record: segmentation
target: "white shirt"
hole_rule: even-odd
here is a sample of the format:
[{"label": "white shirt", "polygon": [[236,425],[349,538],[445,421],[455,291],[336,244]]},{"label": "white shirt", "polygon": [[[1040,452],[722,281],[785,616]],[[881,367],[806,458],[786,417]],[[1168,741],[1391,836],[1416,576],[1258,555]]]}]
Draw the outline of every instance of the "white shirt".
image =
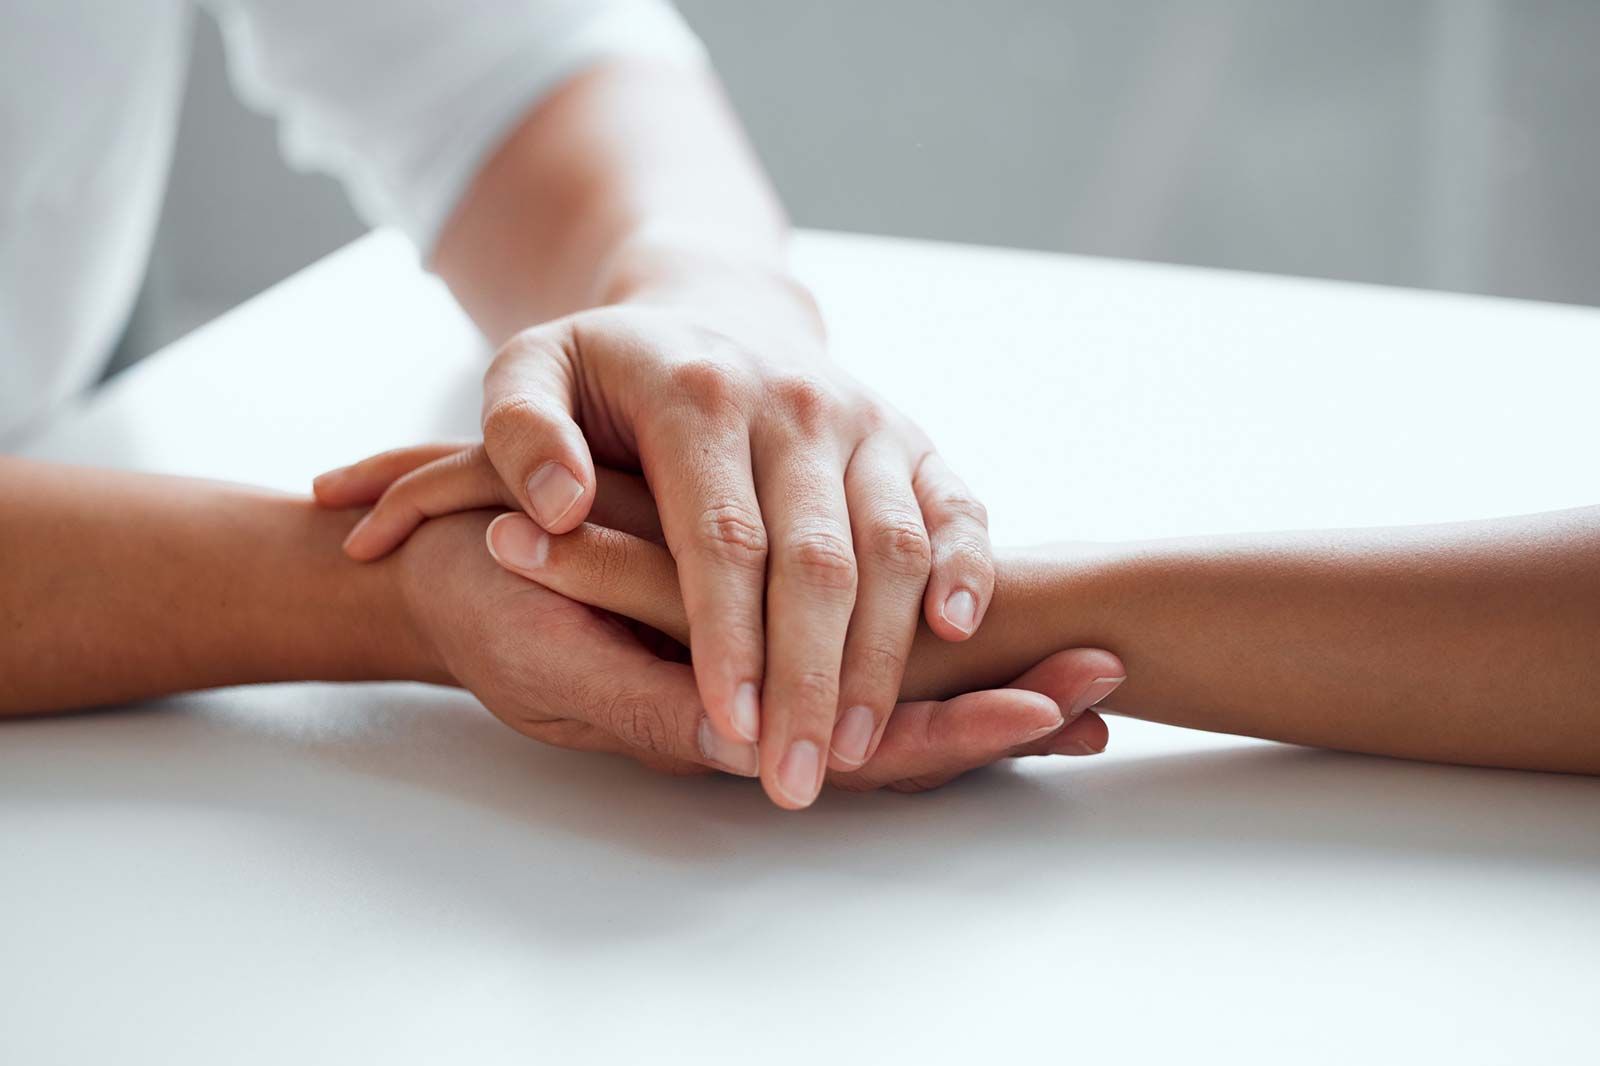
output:
[{"label": "white shirt", "polygon": [[[399,225],[426,255],[445,219],[485,158],[542,94],[592,62],[626,54],[700,62],[701,46],[665,0],[204,0],[222,24],[235,82],[247,102],[278,115],[284,155],[297,166],[328,170],[343,181],[358,209],[372,222]],[[149,254],[174,140],[188,41],[189,0],[41,0],[0,4],[0,442],[24,431],[97,379],[130,310]]]}]

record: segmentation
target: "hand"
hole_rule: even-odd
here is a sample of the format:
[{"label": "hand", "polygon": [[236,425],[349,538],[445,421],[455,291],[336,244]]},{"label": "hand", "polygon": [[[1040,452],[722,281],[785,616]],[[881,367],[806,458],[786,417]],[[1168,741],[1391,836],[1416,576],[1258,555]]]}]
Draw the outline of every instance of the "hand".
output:
[{"label": "hand", "polygon": [[[492,514],[476,511],[427,522],[395,557],[405,602],[432,660],[417,672],[422,679],[453,682],[468,688],[499,718],[520,733],[560,747],[625,754],[653,768],[676,773],[700,773],[715,769],[752,777],[758,768],[752,744],[728,741],[709,727],[700,706],[688,665],[656,655],[638,630],[497,567],[482,546]],[[1010,689],[974,693],[950,700],[907,703],[898,708],[873,758],[854,771],[830,771],[828,783],[851,791],[888,787],[910,792],[932,787],[1001,758],[1026,755],[1083,754],[1105,748],[1106,724],[1090,711],[1063,725],[1064,713],[1081,704],[1097,678],[1122,666],[1105,651],[1070,651],[1052,657],[1019,678]]]},{"label": "hand", "polygon": [[[524,331],[501,349],[485,379],[484,455],[506,489],[500,496],[554,534],[569,531],[591,516],[600,490],[594,462],[642,469],[659,503],[666,544],[677,559],[698,691],[716,730],[727,741],[760,741],[761,775],[769,795],[783,807],[802,808],[816,796],[824,765],[850,770],[872,757],[893,707],[919,612],[941,639],[963,640],[977,630],[992,595],[993,569],[983,508],[946,467],[923,433],[828,362],[816,309],[792,282],[743,269],[697,271],[693,286],[661,280],[660,271],[616,285],[624,301]],[[346,546],[356,558],[377,558],[426,518],[476,504],[449,494],[460,455],[401,480]]]}]

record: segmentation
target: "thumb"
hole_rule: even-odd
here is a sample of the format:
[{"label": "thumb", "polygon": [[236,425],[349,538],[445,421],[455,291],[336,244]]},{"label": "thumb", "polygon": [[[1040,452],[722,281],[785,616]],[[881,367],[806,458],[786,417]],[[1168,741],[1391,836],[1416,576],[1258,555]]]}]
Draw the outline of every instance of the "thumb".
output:
[{"label": "thumb", "polygon": [[1103,649],[1078,648],[1059,652],[1045,659],[1011,683],[1013,687],[1043,694],[1053,700],[1062,710],[1066,723],[1060,731],[1016,748],[1014,755],[1083,755],[1099,753],[1106,748],[1109,734],[1105,721],[1090,708],[1101,707],[1126,680],[1126,667],[1116,655]]},{"label": "thumb", "polygon": [[1093,707],[1100,705],[1114,693],[1127,678],[1126,668],[1118,656],[1104,649],[1092,648],[1076,648],[1055,653],[1040,662],[1012,682],[1010,687],[1039,693],[1052,699],[1062,710],[1068,724]]},{"label": "thumb", "polygon": [[595,471],[587,441],[573,417],[577,393],[577,364],[569,328],[559,324],[524,331],[506,344],[495,357],[485,377],[483,427],[484,447],[497,473],[525,511],[547,532],[563,534],[586,519],[595,497]]},{"label": "thumb", "polygon": [[1013,688],[968,693],[946,701],[921,701],[898,704],[888,723],[876,753],[857,771],[829,773],[829,783],[852,790],[892,787],[906,792],[935,788],[967,772],[1008,756],[1017,747],[1046,737],[1062,728],[1063,716],[1052,699],[1035,692]]}]

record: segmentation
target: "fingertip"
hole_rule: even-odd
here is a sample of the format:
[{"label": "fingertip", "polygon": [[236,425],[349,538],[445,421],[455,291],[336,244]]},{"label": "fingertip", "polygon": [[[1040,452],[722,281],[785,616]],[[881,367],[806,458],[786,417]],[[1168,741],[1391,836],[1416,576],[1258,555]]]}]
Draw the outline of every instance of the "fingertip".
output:
[{"label": "fingertip", "polygon": [[527,480],[525,488],[530,516],[547,532],[557,534],[569,532],[581,524],[588,512],[593,495],[591,477],[585,481],[567,464],[557,460],[550,460],[539,466]]},{"label": "fingertip", "polygon": [[377,561],[388,555],[397,547],[399,542],[395,538],[377,536],[369,531],[356,543],[345,543],[345,554],[354,561],[364,563]]},{"label": "fingertip", "polygon": [[770,798],[779,806],[788,810],[802,810],[811,806],[819,795],[826,767],[818,744],[808,739],[800,739],[792,742],[770,777],[763,775],[763,783]]},{"label": "fingertip", "polygon": [[729,740],[716,729],[708,714],[702,718],[697,729],[697,743],[702,756],[722,770],[743,777],[754,778],[759,776],[759,753],[756,745]]},{"label": "fingertip", "polygon": [[1126,675],[1120,672],[1113,676],[1095,677],[1077,693],[1071,704],[1068,715],[1069,719],[1078,717],[1110,697],[1126,680]]},{"label": "fingertip", "polygon": [[730,701],[727,716],[727,724],[739,738],[751,743],[758,742],[760,733],[760,701],[759,686],[753,681],[744,681],[737,685]]},{"label": "fingertip", "polygon": [[1042,694],[1016,690],[1001,690],[1016,699],[1017,729],[1026,733],[1018,742],[1022,743],[1045,736],[1060,729],[1067,721],[1062,709],[1054,700]]},{"label": "fingertip", "polygon": [[312,483],[312,496],[319,507],[331,510],[339,510],[373,504],[376,494],[361,491],[364,486],[350,475],[351,467],[319,475]]},{"label": "fingertip", "polygon": [[524,574],[539,570],[548,559],[550,536],[527,516],[517,512],[510,512],[493,519],[485,531],[486,546],[493,559],[505,569]]},{"label": "fingertip", "polygon": [[1014,687],[1045,693],[1069,708],[1088,705],[1079,703],[1080,696],[1098,680],[1125,679],[1127,671],[1119,657],[1107,650],[1095,648],[1076,648],[1058,652],[1044,659],[1011,683]]},{"label": "fingertip", "polygon": [[835,724],[830,741],[828,766],[832,769],[849,772],[858,769],[869,760],[883,725],[869,706],[858,705],[850,708],[841,714]]},{"label": "fingertip", "polygon": [[340,478],[348,468],[343,467],[328,471],[313,478],[311,485],[312,495],[318,504],[325,507],[334,507],[335,491]]},{"label": "fingertip", "polygon": [[1127,673],[1126,667],[1118,656],[1108,650],[1096,648],[1075,649],[1071,654],[1076,668],[1082,671],[1085,676],[1093,678],[1113,678],[1125,680]]},{"label": "fingertip", "polygon": [[942,639],[948,642],[962,642],[975,635],[982,623],[992,592],[984,590],[979,583],[962,581],[954,584],[931,582],[925,595],[924,612],[929,628]]},{"label": "fingertip", "polygon": [[997,689],[968,694],[935,706],[941,721],[947,723],[953,734],[948,740],[956,747],[973,754],[990,754],[1007,751],[1017,746],[1038,740],[1060,729],[1065,721],[1059,706],[1050,696],[1026,689]]},{"label": "fingertip", "polygon": [[1051,739],[1046,753],[1066,755],[1084,755],[1097,754],[1106,750],[1109,740],[1109,727],[1102,717],[1092,711],[1087,711],[1070,723]]},{"label": "fingertip", "polygon": [[356,522],[347,534],[342,543],[342,550],[351,559],[358,562],[367,561],[367,531],[371,528],[373,512],[369,512]]}]

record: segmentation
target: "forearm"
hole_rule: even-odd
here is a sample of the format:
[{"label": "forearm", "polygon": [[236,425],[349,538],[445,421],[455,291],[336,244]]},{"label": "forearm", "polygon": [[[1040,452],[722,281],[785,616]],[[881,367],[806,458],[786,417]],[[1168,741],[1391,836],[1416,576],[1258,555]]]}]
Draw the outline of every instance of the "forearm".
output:
[{"label": "forearm", "polygon": [[1103,646],[1122,656],[1130,676],[1111,702],[1117,712],[1184,726],[1357,751],[1491,765],[1600,773],[1600,508],[1481,523],[1343,533],[1210,538],[1017,557],[1002,562],[993,608],[977,637],[963,645],[947,645],[921,634],[908,674],[909,695],[939,695],[998,682],[1049,652],[1072,646]]},{"label": "forearm", "polygon": [[580,309],[624,299],[651,287],[693,286],[697,274],[716,276],[735,262],[739,269],[782,276],[788,224],[710,71],[654,62],[618,61],[581,73],[537,105],[484,167],[443,231],[432,264],[491,341],[498,344],[520,329]]},{"label": "forearm", "polygon": [[342,557],[338,547],[355,516],[319,510],[309,501],[233,485],[0,459],[0,657],[0,715],[81,708],[200,688],[264,681],[374,679],[413,676],[424,657],[406,621],[389,563],[357,568]]}]

